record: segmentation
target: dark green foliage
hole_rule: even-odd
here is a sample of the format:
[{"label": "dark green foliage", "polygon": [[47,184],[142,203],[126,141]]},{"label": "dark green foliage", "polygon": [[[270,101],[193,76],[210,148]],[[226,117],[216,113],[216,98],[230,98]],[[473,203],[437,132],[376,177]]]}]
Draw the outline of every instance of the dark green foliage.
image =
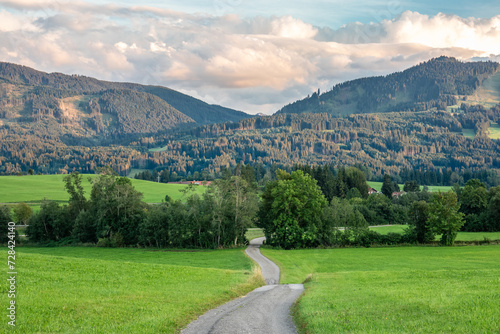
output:
[{"label": "dark green foliage", "polygon": [[321,224],[321,214],[323,209],[327,203],[322,193],[315,180],[308,175],[299,170],[289,174],[284,171],[279,171],[277,176],[278,180],[268,183],[264,192],[259,210],[259,226],[265,229],[266,239],[268,244],[286,249],[316,246],[320,243],[317,238],[318,228]]},{"label": "dark green foliage", "polygon": [[409,223],[411,224],[410,229],[414,229],[415,233],[415,238],[417,242],[422,243],[427,243],[434,240],[435,234],[431,232],[427,225],[427,222],[429,218],[429,206],[427,202],[423,201],[414,201],[410,207],[409,212]]},{"label": "dark green foliage", "polygon": [[311,96],[283,107],[278,113],[329,113],[337,115],[346,115],[360,113],[406,111],[418,111],[436,108],[443,110],[448,106],[457,104],[456,95],[469,95],[490,75],[496,72],[499,64],[491,62],[485,62],[463,63],[453,58],[439,57],[428,61],[412,68],[383,77],[364,78],[335,85],[332,90],[321,95],[315,93]]},{"label": "dark green foliage", "polygon": [[390,175],[385,174],[384,177],[382,188],[381,190],[382,194],[389,198],[392,198],[392,195],[394,191],[394,187],[393,189],[394,184],[390,176]]},{"label": "dark green foliage", "polygon": [[405,182],[403,190],[408,193],[409,192],[418,192],[420,191],[420,187],[417,181],[413,180],[411,181],[407,181]]},{"label": "dark green foliage", "polygon": [[126,244],[131,245],[138,243],[138,227],[140,223],[144,218],[144,204],[142,201],[142,194],[135,190],[132,185],[130,179],[122,177],[118,177],[109,169],[104,169],[99,176],[94,182],[90,198],[91,203],[89,210],[94,217],[96,224],[96,233],[98,238],[111,238],[119,234],[123,239]]},{"label": "dark green foliage", "polygon": [[59,241],[62,239],[70,236],[75,222],[69,219],[67,208],[58,204],[57,202],[47,201],[42,203],[40,211],[36,214],[32,216],[29,222],[29,225],[26,230],[26,234],[30,241],[37,242]]},{"label": "dark green foliage", "polygon": [[254,224],[258,201],[255,186],[239,176],[228,175],[226,179],[218,180],[211,185],[202,198],[196,194],[189,196],[186,203],[178,201],[150,207],[145,220],[140,225],[140,243],[145,246],[187,248],[218,248],[234,246],[246,243],[245,234],[248,227]]},{"label": "dark green foliage", "polygon": [[476,179],[473,179],[468,181],[460,193],[460,201],[461,205],[460,210],[465,216],[465,223],[462,229],[465,231],[483,231],[487,229],[488,222],[486,209],[488,205],[488,193],[485,185]]},{"label": "dark green foliage", "polygon": [[88,209],[88,203],[85,197],[85,192],[82,183],[82,176],[78,172],[74,172],[64,177],[63,180],[65,184],[65,188],[68,193],[70,197],[69,202],[68,209],[71,219],[76,219],[81,211]]},{"label": "dark green foliage", "polygon": [[8,222],[12,222],[10,209],[8,206],[4,205],[0,205],[0,243],[5,243],[9,240],[8,236],[9,228]]},{"label": "dark green foliage", "polygon": [[464,224],[464,214],[459,211],[460,205],[457,201],[457,197],[455,193],[450,191],[446,193],[440,192],[433,195],[433,198],[429,206],[427,226],[430,231],[435,234],[442,234],[441,243],[443,245],[450,246],[454,243],[457,233]]}]

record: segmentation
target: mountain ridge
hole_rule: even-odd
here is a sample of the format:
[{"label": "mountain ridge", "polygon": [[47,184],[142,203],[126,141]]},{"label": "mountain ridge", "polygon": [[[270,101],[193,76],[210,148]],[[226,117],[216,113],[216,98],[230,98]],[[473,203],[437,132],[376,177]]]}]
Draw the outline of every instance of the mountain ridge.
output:
[{"label": "mountain ridge", "polygon": [[[43,173],[94,172],[97,167],[111,166],[124,176],[132,169],[164,169],[186,176],[199,172],[215,173],[239,163],[281,166],[304,164],[364,165],[378,175],[397,173],[402,169],[458,173],[467,170],[491,170],[495,183],[500,171],[500,140],[496,140],[500,127],[500,105],[488,92],[500,83],[498,63],[475,63],[467,66],[449,57],[423,63],[409,70],[425,74],[422,80],[403,71],[393,74],[386,85],[381,84],[386,77],[362,79],[338,87],[349,90],[344,96],[351,101],[335,100],[328,105],[329,92],[310,97],[293,113],[280,113],[270,116],[259,116],[221,123],[201,124],[183,112],[183,93],[173,93],[167,88],[129,84],[107,85],[91,78],[79,81],[58,74],[51,77],[38,74],[31,76],[21,67],[0,79],[0,174],[24,173],[29,169]],[[414,97],[410,104],[389,104],[388,88],[403,87],[407,86],[407,97]],[[422,84],[421,88],[394,81],[402,73]],[[201,102],[190,100],[186,103],[195,113]],[[363,112],[354,114],[359,104],[368,106]],[[353,88],[361,87],[364,94],[352,95]],[[408,102],[396,96],[396,103]],[[34,86],[45,79],[46,85]],[[488,104],[483,103],[484,95],[489,99]],[[394,110],[394,106],[402,107],[403,111]]]},{"label": "mountain ridge", "polygon": [[[106,81],[82,75],[69,75],[57,72],[50,73],[42,72],[26,66],[3,62],[0,62],[0,77],[4,84],[23,85],[29,87],[43,87],[48,90],[53,89],[59,92],[64,91],[66,95],[98,95],[105,91],[113,90],[117,91],[126,90],[135,91],[156,96],[180,113],[184,114],[188,118],[183,118],[176,114],[176,118],[182,119],[181,124],[187,123],[208,124],[227,121],[237,121],[251,116],[243,112],[216,105],[212,105],[198,99],[176,91],[166,87],[158,86],[149,86],[126,82],[116,82]],[[179,122],[174,122],[173,126],[177,126]],[[165,104],[163,107],[169,109]]]},{"label": "mountain ridge", "polygon": [[331,90],[322,94],[315,92],[310,96],[286,105],[275,113],[302,113],[306,112],[331,114],[337,116],[347,116],[351,114],[382,112],[422,111],[434,108],[445,110],[449,106],[456,105],[460,99],[472,94],[481,84],[487,78],[500,70],[500,64],[493,62],[461,62],[454,58],[442,56],[427,61],[399,72],[395,72],[385,76],[366,77],[348,81],[335,85]]}]

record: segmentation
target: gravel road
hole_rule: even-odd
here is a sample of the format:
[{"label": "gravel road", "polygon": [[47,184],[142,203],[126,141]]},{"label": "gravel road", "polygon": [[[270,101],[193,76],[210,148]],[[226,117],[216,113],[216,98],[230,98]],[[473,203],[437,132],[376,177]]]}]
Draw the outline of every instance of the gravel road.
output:
[{"label": "gravel road", "polygon": [[302,284],[277,285],[279,281],[279,267],[261,254],[259,248],[265,238],[258,238],[252,240],[245,252],[261,266],[263,275],[267,285],[256,289],[243,297],[236,299],[206,313],[193,322],[180,333],[185,334],[238,334],[242,333],[283,334],[297,333],[295,326],[290,315],[290,307],[305,289]]}]

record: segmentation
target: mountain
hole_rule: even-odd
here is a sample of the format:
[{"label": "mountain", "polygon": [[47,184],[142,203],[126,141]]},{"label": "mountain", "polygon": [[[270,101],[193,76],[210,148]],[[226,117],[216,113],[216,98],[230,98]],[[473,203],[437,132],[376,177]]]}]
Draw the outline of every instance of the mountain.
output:
[{"label": "mountain", "polygon": [[[10,65],[8,71],[0,69],[0,174],[21,173],[32,169],[37,173],[95,172],[96,168],[109,165],[123,176],[133,169],[166,170],[181,176],[215,174],[225,168],[241,163],[270,166],[291,166],[295,164],[322,165],[326,163],[337,165],[359,165],[371,170],[380,179],[386,172],[395,175],[405,170],[418,171],[430,179],[440,177],[447,186],[460,180],[460,175],[473,175],[467,171],[485,173],[488,185],[500,184],[500,72],[498,63],[463,63],[451,58],[441,57],[385,77],[360,79],[336,86],[332,91],[314,96],[285,107],[277,114],[210,124],[202,115],[218,115],[213,118],[242,115],[228,109],[208,105],[166,88],[122,83],[109,83],[90,78],[49,74]],[[198,108],[205,108],[206,113],[197,112]]]},{"label": "mountain", "polygon": [[389,112],[422,111],[434,108],[445,110],[449,106],[455,105],[460,101],[474,93],[484,80],[498,72],[500,64],[493,62],[461,62],[456,59],[442,56],[425,62],[401,72],[394,73],[386,76],[363,78],[338,84],[329,91],[320,95],[319,91],[306,98],[287,105],[276,113],[326,113],[338,116],[346,116],[352,114]]},{"label": "mountain", "polygon": [[211,105],[182,93],[161,86],[147,86],[131,83],[107,82],[83,76],[57,73],[45,73],[23,66],[7,63],[0,63],[0,118],[21,118],[26,121],[30,118],[37,121],[42,117],[55,117],[59,123],[83,129],[89,127],[99,133],[125,134],[132,133],[155,133],[159,131],[185,125],[199,125],[240,120],[251,116],[242,112],[215,105]]}]

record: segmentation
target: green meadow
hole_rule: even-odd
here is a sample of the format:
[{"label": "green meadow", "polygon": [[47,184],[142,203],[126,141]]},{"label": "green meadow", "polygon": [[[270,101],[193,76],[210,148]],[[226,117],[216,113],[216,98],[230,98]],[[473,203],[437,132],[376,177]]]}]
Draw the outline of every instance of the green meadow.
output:
[{"label": "green meadow", "polygon": [[460,247],[412,247],[321,249],[283,251],[265,248],[262,252],[278,264],[281,270],[281,283],[305,283],[306,290],[293,311],[301,333],[498,333],[500,329],[500,309],[498,305],[500,293],[498,260],[500,256],[500,246],[464,246]]},{"label": "green meadow", "polygon": [[[458,232],[457,236],[456,241],[482,241],[486,239],[493,240],[500,240],[500,232]],[[392,225],[388,226],[374,226],[369,228],[381,234],[394,233],[403,233],[407,226],[408,225]],[[436,236],[436,240],[440,240],[440,236]]]},{"label": "green meadow", "polygon": [[[429,192],[436,192],[440,191],[442,192],[446,192],[452,189],[452,187],[450,186],[428,186]],[[375,189],[380,192],[382,188],[383,182],[368,181],[367,184],[371,187]],[[404,187],[404,184],[399,184],[399,186],[401,190],[402,191]],[[423,189],[423,185],[419,188]]]},{"label": "green meadow", "polygon": [[475,137],[475,130],[473,129],[467,129],[463,128],[462,131],[463,136],[470,139],[474,139]]},{"label": "green meadow", "polygon": [[488,131],[489,131],[489,138],[494,139],[500,139],[500,125],[492,122],[490,127]]},{"label": "green meadow", "polygon": [[[244,255],[242,249],[207,251],[171,251],[135,249],[117,249],[70,247],[50,248],[37,248],[17,247],[16,252],[17,279],[16,286],[16,331],[20,333],[174,333],[208,310],[236,297],[244,294],[263,284],[261,277],[253,270],[251,260]],[[0,286],[3,292],[1,304],[6,306],[9,302],[7,294],[7,283],[4,279]],[[7,322],[3,321],[0,332],[7,333]],[[3,258],[7,259],[6,247],[0,253]],[[4,307],[4,319],[7,313]]]},{"label": "green meadow", "polygon": [[[10,203],[25,202],[38,203],[45,198],[51,200],[64,202],[68,201],[69,196],[64,187],[63,179],[64,175],[44,175],[22,176],[0,176],[0,203]],[[187,189],[187,185],[159,183],[141,180],[131,179],[133,186],[144,195],[143,200],[148,203],[161,203],[167,193],[173,200],[182,199],[184,194],[181,190]],[[88,179],[96,176],[94,175],[83,175],[83,184],[86,192],[86,196],[90,197],[91,185]],[[201,194],[205,191],[205,187],[201,186],[197,186],[194,188],[197,193]]]}]

